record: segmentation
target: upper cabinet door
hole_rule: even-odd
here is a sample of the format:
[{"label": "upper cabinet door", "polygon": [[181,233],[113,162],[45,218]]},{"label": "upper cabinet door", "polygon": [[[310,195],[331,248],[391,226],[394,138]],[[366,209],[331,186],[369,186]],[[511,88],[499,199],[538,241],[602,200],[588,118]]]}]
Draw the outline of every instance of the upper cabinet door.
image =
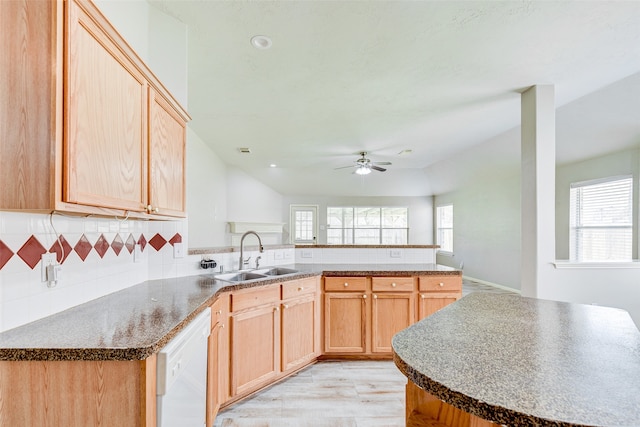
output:
[{"label": "upper cabinet door", "polygon": [[144,211],[147,206],[146,156],[147,144],[147,82],[144,76],[107,34],[81,6],[72,0],[66,3],[68,8],[66,66],[64,153],[65,157],[64,186],[63,199],[67,202],[86,205],[135,211]]},{"label": "upper cabinet door", "polygon": [[186,129],[186,122],[166,101],[163,97],[150,88],[149,96],[149,213],[174,216],[185,216],[185,193]]}]

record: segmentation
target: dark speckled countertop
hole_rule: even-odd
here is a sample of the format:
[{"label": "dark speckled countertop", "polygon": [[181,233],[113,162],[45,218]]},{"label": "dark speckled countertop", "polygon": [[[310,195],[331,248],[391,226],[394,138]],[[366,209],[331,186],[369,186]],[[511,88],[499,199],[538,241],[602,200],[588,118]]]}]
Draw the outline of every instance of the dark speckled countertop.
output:
[{"label": "dark speckled countertop", "polygon": [[86,303],[17,328],[0,333],[0,360],[142,360],[157,352],[187,324],[215,300],[219,293],[319,275],[399,275],[438,274],[461,274],[460,271],[433,264],[400,264],[396,265],[344,264],[331,265],[311,264],[286,265],[297,270],[301,273],[271,279],[253,280],[233,284],[214,280],[212,274],[148,281]]},{"label": "dark speckled countertop", "polygon": [[487,420],[512,426],[640,426],[640,333],[628,313],[620,309],[534,299],[511,295],[473,293],[397,334],[393,339],[394,361],[408,379],[443,401]]}]

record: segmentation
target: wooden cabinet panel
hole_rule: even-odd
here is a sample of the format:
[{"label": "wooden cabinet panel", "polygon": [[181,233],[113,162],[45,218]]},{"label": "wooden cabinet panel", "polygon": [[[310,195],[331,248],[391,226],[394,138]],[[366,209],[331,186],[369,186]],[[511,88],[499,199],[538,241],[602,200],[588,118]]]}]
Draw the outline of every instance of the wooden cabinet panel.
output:
[{"label": "wooden cabinet panel", "polygon": [[236,292],[231,295],[231,310],[234,312],[250,308],[254,308],[260,305],[279,303],[280,299],[280,285],[272,285],[270,286],[247,289]]},{"label": "wooden cabinet panel", "polygon": [[186,173],[185,167],[186,155],[186,124],[167,101],[154,90],[150,88],[149,93],[149,202],[151,212],[165,215],[184,216],[186,210],[185,205],[185,195]]},{"label": "wooden cabinet panel", "polygon": [[413,277],[372,277],[372,292],[383,292],[387,291],[396,292],[404,291],[409,292],[414,291],[414,281]]},{"label": "wooden cabinet panel", "polygon": [[279,307],[271,305],[238,313],[231,316],[231,396],[247,393],[254,390],[275,379],[279,373],[280,359],[280,316]]},{"label": "wooden cabinet panel", "polygon": [[305,295],[314,294],[318,292],[317,285],[317,279],[311,278],[307,279],[303,279],[285,282],[282,285],[282,299],[285,300],[298,297]]},{"label": "wooden cabinet panel", "polygon": [[367,297],[366,293],[344,293],[326,293],[324,297],[324,351],[327,353],[363,353],[367,351],[366,345],[367,327],[366,329]]},{"label": "wooden cabinet panel", "polygon": [[420,320],[430,315],[461,298],[461,292],[433,292],[429,293],[420,293],[418,301],[419,308],[418,311],[419,320]]},{"label": "wooden cabinet panel", "polygon": [[344,291],[349,292],[362,291],[366,291],[367,287],[367,277],[324,277],[324,287],[325,291]]},{"label": "wooden cabinet panel", "polygon": [[289,371],[306,364],[312,360],[316,355],[316,350],[317,346],[315,330],[320,327],[316,322],[317,300],[315,295],[306,295],[308,296],[288,301],[283,303],[281,313],[282,319],[281,342],[282,340],[281,367],[282,371]]},{"label": "wooden cabinet panel", "polygon": [[420,276],[419,279],[419,291],[461,291],[462,287],[462,276]]},{"label": "wooden cabinet panel", "polygon": [[3,185],[0,194],[0,209],[36,210],[54,207],[55,194],[61,195],[61,182],[55,182],[57,162],[61,165],[62,119],[62,96],[63,2],[45,1],[15,0],[11,1],[0,1],[0,81],[2,85],[0,96],[0,180]]},{"label": "wooden cabinet panel", "polygon": [[52,426],[79,427],[105,425],[129,427],[147,427],[156,426],[155,400],[156,355],[142,361],[0,361],[0,427],[29,426]]},{"label": "wooden cabinet panel", "polygon": [[64,201],[79,204],[137,211],[143,211],[147,204],[146,156],[147,142],[147,131],[145,127],[147,112],[147,83],[144,76],[125,55],[97,23],[74,1],[68,1],[68,28],[69,36],[66,75],[65,148]]},{"label": "wooden cabinet panel", "polygon": [[415,299],[414,294],[410,292],[404,293],[374,293],[372,299],[372,352],[392,353],[391,342],[393,335],[414,323],[415,317]]},{"label": "wooden cabinet panel", "polygon": [[229,391],[229,352],[228,345],[229,341],[228,332],[229,329],[227,324],[229,299],[227,295],[222,295],[211,305],[212,315],[212,325],[211,334],[209,338],[207,382],[207,416],[206,423],[207,427],[212,427],[216,416],[222,404],[228,399]]}]

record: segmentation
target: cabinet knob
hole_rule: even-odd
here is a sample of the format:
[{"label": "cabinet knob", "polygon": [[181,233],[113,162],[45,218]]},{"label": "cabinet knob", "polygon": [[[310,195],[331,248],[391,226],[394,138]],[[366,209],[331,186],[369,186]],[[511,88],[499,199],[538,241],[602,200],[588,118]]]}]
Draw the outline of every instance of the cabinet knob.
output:
[{"label": "cabinet knob", "polygon": [[444,285],[443,281],[442,283],[441,281],[439,284],[440,287],[443,287]]},{"label": "cabinet knob", "polygon": [[373,294],[373,298],[376,299],[378,298],[376,294]]},{"label": "cabinet knob", "polygon": [[396,287],[396,283],[392,283],[391,285],[392,287]]},{"label": "cabinet knob", "polygon": [[159,208],[155,207],[155,208],[151,205],[150,204],[146,206],[148,207],[146,208],[149,213],[153,212],[157,213],[159,212]]},{"label": "cabinet knob", "polygon": [[284,309],[288,309],[289,307],[289,305],[288,304],[284,304],[283,307]]},{"label": "cabinet knob", "polygon": [[300,291],[304,290],[304,287],[300,287],[299,286],[298,291]]},{"label": "cabinet knob", "polygon": [[274,307],[274,311],[277,312],[279,311],[279,307]]},{"label": "cabinet knob", "polygon": [[222,315],[222,310],[220,309],[221,310],[217,310],[216,313],[220,315],[221,313]]},{"label": "cabinet knob", "polygon": [[221,324],[221,328],[224,328],[226,326],[223,324]]},{"label": "cabinet knob", "polygon": [[365,293],[363,296],[363,299],[366,299],[367,297],[367,296]]},{"label": "cabinet knob", "polygon": [[344,284],[345,287],[348,287],[348,283],[346,281]]},{"label": "cabinet knob", "polygon": [[426,295],[424,294],[422,294],[420,295],[421,299],[425,299],[426,297]]}]

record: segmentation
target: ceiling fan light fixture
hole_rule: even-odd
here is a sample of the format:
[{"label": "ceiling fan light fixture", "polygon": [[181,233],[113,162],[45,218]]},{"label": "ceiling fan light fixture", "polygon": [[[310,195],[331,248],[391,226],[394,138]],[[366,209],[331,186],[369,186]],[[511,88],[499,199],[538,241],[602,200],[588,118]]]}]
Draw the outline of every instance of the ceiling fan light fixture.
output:
[{"label": "ceiling fan light fixture", "polygon": [[371,169],[365,166],[361,166],[357,168],[356,167],[355,173],[359,175],[366,175],[370,173],[371,173]]}]

